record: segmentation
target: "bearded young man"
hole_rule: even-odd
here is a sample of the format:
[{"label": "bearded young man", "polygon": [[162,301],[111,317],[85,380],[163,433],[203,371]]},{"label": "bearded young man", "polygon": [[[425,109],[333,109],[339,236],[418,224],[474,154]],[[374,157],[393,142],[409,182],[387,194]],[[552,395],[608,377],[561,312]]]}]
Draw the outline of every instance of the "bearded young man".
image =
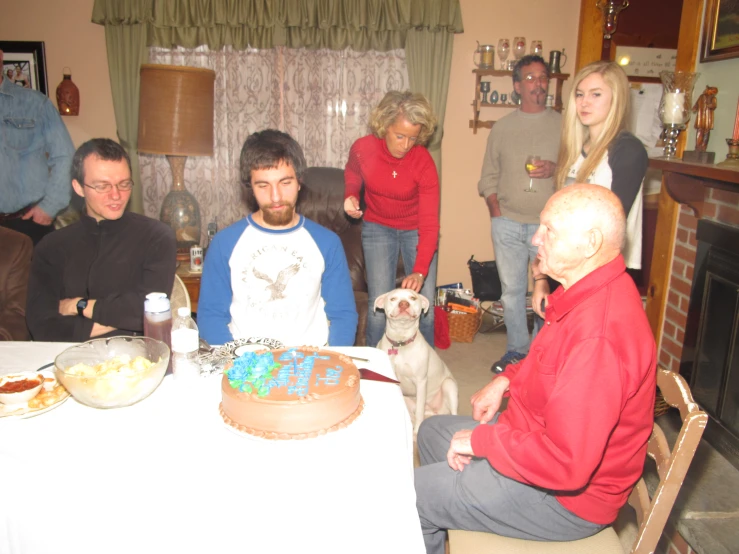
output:
[{"label": "bearded young man", "polygon": [[240,160],[241,179],[247,190],[247,202],[252,213],[217,234],[209,248],[205,259],[199,303],[198,320],[201,334],[210,344],[223,344],[235,339],[257,336],[275,339],[287,345],[350,346],[354,343],[358,319],[348,266],[341,241],[336,234],[297,213],[296,206],[306,163],[301,147],[288,134],[275,130],[266,130],[249,135],[242,149]]}]

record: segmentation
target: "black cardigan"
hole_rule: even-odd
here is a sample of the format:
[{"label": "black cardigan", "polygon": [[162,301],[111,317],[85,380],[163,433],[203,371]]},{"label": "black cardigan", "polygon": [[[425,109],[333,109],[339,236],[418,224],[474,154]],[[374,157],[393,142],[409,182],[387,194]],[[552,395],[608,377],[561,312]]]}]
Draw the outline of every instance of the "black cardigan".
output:
[{"label": "black cardigan", "polygon": [[[127,212],[119,219],[98,221],[85,215],[77,223],[49,234],[39,243],[34,252],[29,284],[26,317],[28,326],[34,340],[78,342],[89,340],[94,321],[118,329],[106,336],[141,334],[143,329],[143,314],[145,295],[151,292],[171,293],[176,265],[176,243],[173,230],[163,223],[141,215]],[[59,314],[59,303],[63,298],[85,297],[96,300],[92,319],[79,316],[63,316]]]}]

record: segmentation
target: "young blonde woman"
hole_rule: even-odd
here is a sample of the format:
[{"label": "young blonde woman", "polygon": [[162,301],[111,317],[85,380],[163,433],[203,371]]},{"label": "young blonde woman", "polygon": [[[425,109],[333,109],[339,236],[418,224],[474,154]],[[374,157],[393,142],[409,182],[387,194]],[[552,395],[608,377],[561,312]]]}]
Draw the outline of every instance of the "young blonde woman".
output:
[{"label": "young blonde woman", "polygon": [[[640,140],[625,129],[630,106],[630,89],[627,76],[621,67],[613,62],[598,61],[585,66],[575,76],[565,111],[555,182],[558,190],[573,183],[592,183],[611,189],[621,201],[627,218],[627,230],[626,243],[622,252],[627,268],[637,270],[641,268],[642,236],[642,184],[648,165],[648,155]],[[541,301],[549,292],[548,280],[536,276],[533,306],[537,312],[541,312]]]},{"label": "young blonde woman", "polygon": [[[369,127],[373,133],[359,139],[352,145],[345,171],[345,211],[351,218],[363,217],[362,240],[367,276],[369,303],[366,337],[368,346],[376,346],[382,337],[385,327],[385,313],[374,311],[374,302],[378,296],[395,288],[398,254],[402,257],[407,274],[400,286],[419,292],[427,298],[431,307],[420,323],[420,331],[430,346],[434,345],[433,309],[436,283],[436,254],[439,231],[439,182],[435,164],[424,145],[434,133],[436,118],[428,101],[423,95],[410,92],[391,91],[387,93],[370,115]],[[364,188],[365,211],[360,210],[360,192]]]}]

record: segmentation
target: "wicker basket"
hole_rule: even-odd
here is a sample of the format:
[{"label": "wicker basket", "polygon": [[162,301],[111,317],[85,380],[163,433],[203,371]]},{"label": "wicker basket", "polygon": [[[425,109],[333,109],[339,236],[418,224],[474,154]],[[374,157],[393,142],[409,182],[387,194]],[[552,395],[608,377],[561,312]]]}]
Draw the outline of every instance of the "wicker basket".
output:
[{"label": "wicker basket", "polygon": [[470,343],[472,342],[482,323],[482,311],[480,309],[475,313],[448,313],[449,329],[449,336],[452,341],[457,342]]},{"label": "wicker basket", "polygon": [[660,390],[657,388],[656,394],[654,412],[654,417],[656,418],[668,412],[671,407],[665,400]]}]

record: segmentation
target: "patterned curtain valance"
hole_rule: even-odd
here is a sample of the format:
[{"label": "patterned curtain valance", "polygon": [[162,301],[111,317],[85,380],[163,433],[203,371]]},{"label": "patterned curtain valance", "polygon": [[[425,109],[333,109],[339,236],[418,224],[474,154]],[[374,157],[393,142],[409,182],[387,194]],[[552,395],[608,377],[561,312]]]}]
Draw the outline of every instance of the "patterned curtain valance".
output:
[{"label": "patterned curtain valance", "polygon": [[326,48],[341,50],[348,47],[358,51],[375,50],[382,51],[405,47],[408,29],[432,32],[462,33],[463,29],[459,0],[186,0],[94,0],[92,22],[107,26],[146,25],[148,46],[193,48],[204,44],[213,50],[228,44],[238,49],[283,46],[294,48]]}]

